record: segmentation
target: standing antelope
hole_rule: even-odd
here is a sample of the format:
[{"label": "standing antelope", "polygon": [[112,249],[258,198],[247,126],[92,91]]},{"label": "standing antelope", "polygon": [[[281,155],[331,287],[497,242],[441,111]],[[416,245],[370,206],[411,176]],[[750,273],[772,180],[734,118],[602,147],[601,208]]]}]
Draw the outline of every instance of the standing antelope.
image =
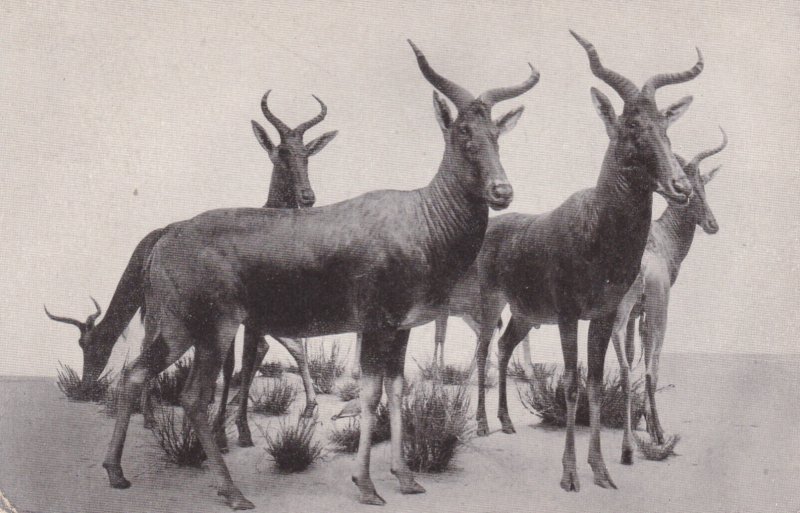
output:
[{"label": "standing antelope", "polygon": [[535,324],[558,324],[565,366],[564,381],[568,415],[561,487],[567,491],[579,491],[579,481],[575,460],[574,428],[577,399],[577,333],[579,320],[590,320],[588,343],[588,390],[590,409],[591,435],[588,461],[593,471],[596,485],[615,488],[602,457],[599,421],[604,359],[618,304],[636,278],[647,240],[651,221],[652,192],[657,191],[674,203],[687,204],[692,192],[691,184],[672,153],[666,130],[689,106],[692,97],[684,98],[661,113],[656,107],[655,91],[663,86],[691,80],[701,72],[704,63],[700,54],[694,68],[682,73],[657,75],[649,79],[640,91],[630,80],[603,66],[593,45],[572,32],[587,53],[592,73],[613,88],[624,101],[624,110],[618,119],[608,98],[595,88],[591,89],[594,105],[605,125],[610,141],[596,186],[576,193],[554,210],[540,215],[506,214],[492,219],[476,264],[482,302],[477,360],[479,383],[477,418],[479,436],[489,432],[485,408],[485,368],[488,346],[498,318],[505,305],[510,304],[512,316],[499,342],[499,400],[498,415],[504,432],[513,434],[514,428],[507,411],[506,370],[513,349]]},{"label": "standing antelope", "polygon": [[[327,113],[326,105],[314,95],[322,108],[318,115],[292,129],[270,111],[268,105],[269,90],[261,100],[262,112],[280,134],[280,144],[274,145],[264,128],[253,120],[252,127],[258,141],[266,151],[273,164],[268,196],[264,208],[298,209],[311,207],[315,202],[315,196],[308,177],[308,158],[321,150],[337,135],[336,131],[328,132],[306,144],[303,140],[304,132],[324,120]],[[154,246],[170,227],[152,231],[138,244],[119,282],[105,316],[95,327],[94,322],[100,313],[100,307],[85,323],[72,319],[48,315],[52,319],[73,324],[82,329],[79,344],[83,352],[83,379],[92,381],[97,378],[109,359],[114,344],[140,308],[144,311],[144,269]],[[253,445],[247,421],[247,403],[254,370],[269,348],[263,337],[245,327],[241,393],[239,398],[240,406],[237,419],[240,446]],[[316,406],[316,397],[301,342],[286,338],[277,338],[298,362],[306,394],[306,405],[303,416],[312,416]],[[224,382],[221,405],[215,424],[218,441],[223,448],[226,444],[224,430],[220,428],[224,422],[228,391],[234,363],[232,351],[224,367]],[[151,425],[153,420],[148,391],[145,387],[142,396],[142,406],[146,425]]]},{"label": "standing antelope", "polygon": [[720,229],[705,196],[705,186],[715,176],[719,166],[706,174],[700,174],[699,167],[701,161],[722,151],[727,144],[727,137],[723,131],[723,143],[716,148],[699,153],[688,164],[682,163],[684,171],[691,182],[694,193],[687,207],[678,207],[670,204],[661,217],[652,224],[638,277],[618,305],[612,339],[620,366],[620,375],[626,398],[625,420],[622,453],[622,463],[632,464],[631,421],[631,387],[629,375],[634,355],[635,320],[640,317],[640,333],[646,368],[645,379],[649,413],[646,417],[648,431],[657,444],[664,445],[664,436],[656,408],[655,395],[658,379],[659,358],[665,334],[670,288],[676,281],[681,264],[690,250],[695,232],[695,226],[699,226],[708,234],[714,234]]},{"label": "standing antelope", "polygon": [[424,77],[455,104],[459,114],[454,119],[445,101],[434,92],[434,104],[441,129],[447,133],[444,155],[437,173],[428,186],[411,191],[379,190],[329,206],[299,210],[259,209],[224,209],[205,212],[192,219],[171,225],[156,243],[145,270],[145,337],[141,355],[124,371],[121,382],[121,404],[113,436],[104,463],[112,488],[130,487],[122,472],[121,459],[134,396],[150,378],[170,365],[191,346],[195,348],[194,368],[182,393],[182,405],[201,442],[219,492],[233,509],[254,508],[233,482],[208,425],[206,406],[211,386],[240,324],[246,321],[249,329],[284,337],[306,337],[362,331],[361,377],[362,425],[357,460],[359,473],[352,478],[359,490],[361,503],[384,504],[369,475],[371,435],[382,387],[388,392],[391,421],[392,473],[399,479],[401,493],[424,493],[405,463],[402,452],[401,401],[405,355],[410,328],[432,321],[444,306],[451,288],[472,263],[481,247],[488,221],[488,209],[502,210],[512,202],[513,191],[499,159],[498,136],[515,125],[523,110],[520,106],[494,122],[490,114],[493,104],[521,95],[538,83],[538,72],[531,67],[531,76],[518,86],[488,90],[475,99],[467,90],[437,74],[420,51],[411,43]]}]

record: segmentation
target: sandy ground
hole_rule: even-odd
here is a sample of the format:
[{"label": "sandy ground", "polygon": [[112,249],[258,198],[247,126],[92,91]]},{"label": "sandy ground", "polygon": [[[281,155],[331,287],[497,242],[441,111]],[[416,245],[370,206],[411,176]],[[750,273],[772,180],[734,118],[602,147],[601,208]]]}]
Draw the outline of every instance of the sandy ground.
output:
[{"label": "sandy ground", "polygon": [[[512,382],[510,392],[511,414],[517,428],[517,435],[503,435],[495,418],[496,390],[489,392],[490,437],[472,439],[460,452],[451,473],[418,476],[428,493],[417,496],[402,496],[389,472],[390,449],[386,443],[373,448],[373,480],[388,504],[382,509],[357,505],[355,489],[349,478],[354,468],[354,456],[329,452],[308,471],[290,476],[277,473],[261,447],[244,449],[236,446],[234,435],[226,460],[237,483],[259,511],[434,511],[438,513],[470,511],[713,512],[797,512],[800,508],[800,407],[800,357],[682,355],[668,354],[663,357],[662,381],[676,386],[659,394],[664,429],[682,435],[677,455],[663,462],[649,462],[638,456],[632,468],[619,464],[621,431],[605,430],[602,437],[606,460],[619,490],[603,490],[593,485],[591,471],[585,463],[589,430],[580,429],[577,438],[581,492],[566,494],[559,487],[564,432],[545,428],[521,406]],[[101,464],[114,422],[96,404],[70,403],[62,397],[51,378],[0,378],[0,490],[23,512],[227,512],[223,501],[215,495],[209,473],[203,469],[182,469],[165,463],[151,433],[143,429],[140,415],[133,418],[122,464],[134,487],[124,491],[109,489]],[[329,419],[343,404],[334,396],[321,396],[321,438],[331,426]],[[265,427],[278,421],[252,414],[251,422]],[[293,416],[304,403],[299,398]],[[263,444],[254,428],[257,445]]]}]

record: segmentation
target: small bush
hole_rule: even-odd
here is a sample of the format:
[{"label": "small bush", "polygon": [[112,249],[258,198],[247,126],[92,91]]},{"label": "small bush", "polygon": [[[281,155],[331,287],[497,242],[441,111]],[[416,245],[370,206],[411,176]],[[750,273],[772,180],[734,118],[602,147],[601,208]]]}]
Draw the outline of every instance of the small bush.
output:
[{"label": "small bush", "polygon": [[680,435],[673,435],[665,440],[663,445],[659,445],[650,441],[642,440],[634,431],[633,436],[635,441],[640,451],[646,459],[654,461],[660,461],[665,459],[671,455],[675,455],[674,448],[680,440]]},{"label": "small bush", "polygon": [[207,457],[195,432],[185,414],[178,421],[174,408],[160,406],[155,408],[155,424],[152,431],[159,445],[164,451],[168,461],[181,466],[200,467]]},{"label": "small bush", "polygon": [[356,381],[352,380],[348,380],[343,383],[338,385],[336,388],[336,394],[342,401],[347,402],[359,397],[360,393],[360,384]]},{"label": "small bush", "polygon": [[[341,428],[334,427],[329,436],[329,441],[335,446],[338,451],[350,453],[354,453],[358,450],[360,438],[360,422],[358,419],[351,417],[345,426]],[[384,442],[391,439],[390,420],[388,408],[385,404],[380,403],[376,411],[376,422],[373,429],[372,445]]]},{"label": "small bush", "polygon": [[408,464],[412,471],[433,472],[440,472],[447,469],[460,444],[464,442],[471,433],[469,406],[470,402],[467,384],[460,384],[456,386],[444,386],[435,383],[418,386],[405,399],[403,405],[403,427],[404,431],[403,450]]},{"label": "small bush", "polygon": [[287,413],[293,401],[296,399],[297,391],[284,376],[279,379],[274,379],[269,383],[256,395],[250,395],[251,404],[251,408],[253,412],[265,415],[274,416],[283,415]]},{"label": "small bush", "polygon": [[338,341],[334,341],[331,345],[330,352],[326,353],[323,348],[313,351],[309,351],[307,355],[307,360],[309,371],[313,381],[316,392],[320,394],[332,394],[336,379],[344,373],[345,369],[345,365],[339,359],[339,346]]},{"label": "small bush", "polygon": [[448,364],[441,368],[436,362],[429,362],[425,364],[421,364],[414,360],[420,370],[420,377],[424,380],[437,382],[444,385],[459,385],[467,383],[470,378],[470,369]]},{"label": "small bush", "polygon": [[83,402],[94,401],[102,401],[105,397],[111,384],[111,379],[107,376],[102,376],[94,381],[84,381],[75,370],[70,367],[59,362],[59,366],[57,384],[62,393],[70,400]]},{"label": "small bush", "polygon": [[514,379],[526,381],[529,379],[525,365],[517,358],[512,358],[509,363],[507,370],[507,376]]},{"label": "small bush", "polygon": [[275,378],[279,378],[283,376],[284,370],[283,366],[277,362],[268,362],[263,364],[258,368],[258,372],[264,377]]},{"label": "small bush", "polygon": [[180,395],[188,379],[192,364],[192,359],[186,358],[175,362],[173,369],[161,373],[151,384],[151,397],[155,398],[165,404],[173,406],[181,406]]},{"label": "small bush", "polygon": [[323,448],[322,444],[313,440],[317,423],[316,419],[305,419],[301,418],[293,425],[282,421],[279,426],[278,431],[274,436],[262,432],[266,442],[266,451],[273,459],[279,471],[286,473],[298,472],[304,470],[320,457]]},{"label": "small bush", "polygon": [[[555,364],[543,364],[535,363],[533,367],[533,374],[528,383],[517,388],[522,403],[530,412],[542,418],[544,423],[560,427],[566,426],[567,409],[564,394],[563,373],[558,372]],[[601,424],[606,427],[615,428],[622,428],[624,424],[625,407],[624,392],[618,373],[605,378],[603,389],[603,399],[601,405]],[[579,395],[576,413],[576,425],[590,426],[589,404],[586,388],[587,373],[585,368],[581,365],[578,370],[578,391]],[[642,378],[631,382],[632,427],[634,430],[644,412],[644,395]]]}]

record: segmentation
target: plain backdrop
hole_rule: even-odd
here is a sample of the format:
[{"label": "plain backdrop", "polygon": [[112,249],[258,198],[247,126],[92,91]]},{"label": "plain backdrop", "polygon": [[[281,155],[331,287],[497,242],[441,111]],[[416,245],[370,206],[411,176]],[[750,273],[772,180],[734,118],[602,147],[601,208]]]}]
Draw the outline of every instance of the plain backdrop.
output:
[{"label": "plain backdrop", "polygon": [[[800,3],[788,0],[764,6],[744,1],[549,1],[350,2],[66,2],[56,5],[7,0],[0,7],[0,108],[2,176],[0,212],[0,374],[54,374],[59,361],[80,368],[76,329],[47,320],[41,308],[83,319],[92,309],[90,294],[105,308],[135,245],[151,230],[217,207],[260,206],[265,201],[271,164],[251,132],[250,119],[266,123],[258,107],[262,94],[272,88],[271,110],[292,126],[318,113],[312,92],[329,105],[328,119],[307,133],[307,141],[328,130],[339,130],[339,136],[309,163],[309,176],[321,206],[379,188],[410,189],[428,184],[440,162],[443,144],[431,104],[431,87],[421,74],[405,38],[415,40],[437,71],[477,94],[488,88],[516,84],[527,77],[529,61],[542,73],[540,83],[527,94],[494,107],[495,117],[521,104],[526,110],[517,127],[501,140],[501,159],[517,193],[509,211],[536,213],[555,207],[573,192],[594,185],[608,140],[590,100],[589,87],[600,87],[621,110],[621,100],[590,72],[585,52],[567,32],[570,27],[594,43],[604,64],[641,85],[651,74],[689,69],[696,62],[695,45],[702,49],[707,66],[698,79],[658,91],[661,108],[689,94],[695,97],[690,110],[669,131],[674,151],[688,158],[721,142],[720,124],[731,140],[727,150],[705,162],[704,169],[724,165],[706,193],[721,228],[712,238],[699,231],[673,291],[665,352],[797,353],[799,263],[800,109],[795,92],[800,73]],[[534,335],[534,354],[537,359],[561,359],[556,327],[544,327]],[[474,337],[460,320],[452,320],[447,350],[467,358],[474,348]],[[412,332],[412,347],[420,351],[433,347],[431,325]],[[656,197],[656,217],[666,204]]]}]

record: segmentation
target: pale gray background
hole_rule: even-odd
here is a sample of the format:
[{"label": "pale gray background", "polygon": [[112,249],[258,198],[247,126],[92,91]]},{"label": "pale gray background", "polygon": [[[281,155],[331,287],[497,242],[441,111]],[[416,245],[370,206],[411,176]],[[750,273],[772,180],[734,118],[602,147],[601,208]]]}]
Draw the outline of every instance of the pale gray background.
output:
[{"label": "pale gray background", "polygon": [[[800,10],[796,1],[771,2],[768,7],[745,1],[539,2],[347,2],[246,2],[232,6],[213,3],[113,2],[42,4],[4,1],[0,7],[0,108],[3,174],[0,207],[0,374],[54,375],[58,361],[80,368],[76,329],[46,320],[41,304],[60,314],[84,318],[91,310],[90,293],[105,307],[136,244],[150,230],[213,208],[263,204],[271,164],[251,133],[250,118],[264,123],[258,104],[263,93],[272,88],[271,109],[292,126],[318,113],[312,92],[329,104],[329,115],[306,139],[337,128],[341,134],[310,162],[310,177],[321,206],[377,188],[411,189],[427,184],[438,166],[443,146],[431,105],[431,87],[420,74],[405,38],[414,39],[438,71],[476,93],[525,79],[528,60],[541,71],[541,82],[528,94],[495,107],[495,117],[522,103],[527,108],[517,128],[501,141],[502,159],[517,194],[510,211],[536,213],[556,206],[575,190],[594,185],[608,138],[590,102],[589,87],[599,87],[621,108],[613,91],[591,75],[585,53],[567,32],[571,27],[595,44],[605,64],[640,84],[654,73],[689,69],[695,62],[694,46],[702,48],[707,66],[698,79],[659,91],[661,107],[691,93],[696,101],[670,132],[674,150],[687,158],[720,142],[719,124],[730,136],[729,148],[703,166],[725,165],[707,192],[722,230],[712,238],[699,233],[673,292],[665,351],[796,353],[798,286],[800,111],[798,104]],[[561,359],[556,329],[544,327],[534,338],[536,359]],[[462,354],[472,353],[473,336],[460,321],[451,321],[450,352],[463,340]],[[426,351],[433,345],[430,325],[412,333],[412,350]],[[655,216],[665,205],[658,197]]]}]

